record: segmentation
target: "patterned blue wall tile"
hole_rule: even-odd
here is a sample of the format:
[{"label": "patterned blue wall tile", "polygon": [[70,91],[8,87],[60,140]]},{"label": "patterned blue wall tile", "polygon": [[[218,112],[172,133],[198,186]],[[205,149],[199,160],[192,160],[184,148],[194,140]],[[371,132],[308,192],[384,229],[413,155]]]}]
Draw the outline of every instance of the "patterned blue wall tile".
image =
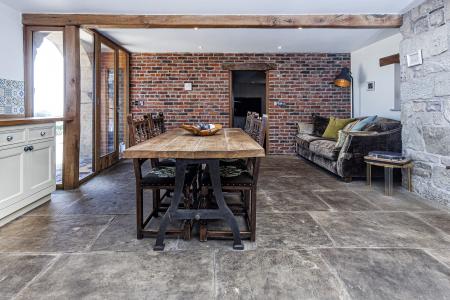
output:
[{"label": "patterned blue wall tile", "polygon": [[10,80],[4,79],[0,79],[0,114],[24,114],[24,82],[22,81]]}]

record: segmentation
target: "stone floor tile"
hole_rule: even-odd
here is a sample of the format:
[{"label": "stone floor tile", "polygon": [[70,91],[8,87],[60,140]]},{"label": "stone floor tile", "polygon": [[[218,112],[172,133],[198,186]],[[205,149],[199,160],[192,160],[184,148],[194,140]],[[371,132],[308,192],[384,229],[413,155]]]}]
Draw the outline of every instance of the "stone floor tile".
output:
[{"label": "stone floor tile", "polygon": [[412,299],[448,299],[450,294],[450,269],[440,263],[421,250],[405,249],[320,249],[322,255],[336,272],[338,276],[344,284],[348,292],[353,299],[372,299],[376,300],[383,299],[397,300]]},{"label": "stone floor tile", "polygon": [[0,254],[0,299],[10,299],[18,293],[23,288],[49,264],[56,257],[52,255],[28,255],[6,254]]},{"label": "stone floor tile", "polygon": [[306,248],[311,248],[328,246],[332,246],[332,242],[321,228],[311,216],[307,213],[284,213],[280,214],[270,213],[257,213],[257,233],[256,242],[259,248],[295,249]]},{"label": "stone floor tile", "polygon": [[85,215],[79,216],[69,216],[58,215],[54,216],[28,216],[22,217],[0,229],[0,252],[52,252],[65,251],[69,252],[78,251],[83,251],[90,243],[94,242],[98,235],[106,226],[112,218],[111,216],[89,216]]},{"label": "stone floor tile", "polygon": [[265,191],[262,196],[258,198],[257,207],[257,211],[262,212],[290,212],[313,211],[323,211],[330,210],[330,207],[312,192],[310,191],[287,191],[285,192]]},{"label": "stone floor tile", "polygon": [[357,194],[353,192],[349,191],[341,191],[319,192],[315,191],[314,194],[319,197],[330,206],[331,206],[333,210],[342,211],[370,211],[379,210],[376,206],[367,201]]},{"label": "stone floor tile", "polygon": [[213,252],[194,252],[180,251],[158,253],[154,252],[144,253],[114,252],[64,255],[42,276],[23,291],[18,299],[213,299],[214,277]]},{"label": "stone floor tile", "polygon": [[426,249],[425,251],[433,257],[445,265],[449,268],[450,268],[450,247],[446,249]]},{"label": "stone floor tile", "polygon": [[442,212],[426,212],[416,213],[413,215],[417,216],[428,224],[434,227],[439,229],[449,235],[450,235],[450,213],[444,212],[440,211]]},{"label": "stone floor tile", "polygon": [[420,201],[414,198],[409,197],[409,198],[401,194],[397,194],[394,196],[386,196],[383,192],[371,190],[358,190],[354,192],[356,193],[369,201],[378,207],[382,210],[389,211],[422,211],[435,210],[437,209],[423,201]]},{"label": "stone floor tile", "polygon": [[450,246],[450,239],[442,233],[418,219],[404,212],[311,212],[312,216],[331,237],[338,247],[406,247],[429,248],[444,248]]},{"label": "stone floor tile", "polygon": [[[116,215],[113,220],[97,239],[90,249],[92,251],[152,251],[155,242],[155,238],[146,238],[139,240],[136,237],[136,219],[135,215]],[[165,238],[165,250],[172,250],[176,249],[178,240],[177,238]]]},{"label": "stone floor tile", "polygon": [[43,204],[29,212],[25,215],[34,216],[48,216],[60,214],[71,205],[83,197],[83,194],[79,191],[64,191],[58,190],[53,192],[51,196],[51,200]]},{"label": "stone floor tile", "polygon": [[222,251],[216,252],[216,275],[217,281],[216,299],[339,299],[343,292],[338,282],[318,255],[305,251],[262,250],[258,251],[229,252]]}]

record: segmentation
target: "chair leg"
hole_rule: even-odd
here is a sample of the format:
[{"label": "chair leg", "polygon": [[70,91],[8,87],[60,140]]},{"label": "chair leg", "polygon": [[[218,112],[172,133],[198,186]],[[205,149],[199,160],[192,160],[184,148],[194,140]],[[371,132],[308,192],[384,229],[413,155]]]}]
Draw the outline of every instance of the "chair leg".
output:
[{"label": "chair leg", "polygon": [[255,187],[254,189],[253,187],[250,194],[251,210],[251,214],[250,218],[251,224],[251,240],[253,243],[256,239],[256,207],[257,195]]},{"label": "chair leg", "polygon": [[142,239],[143,237],[142,229],[143,221],[143,190],[142,188],[137,186],[136,189],[136,215],[137,235],[137,239]]},{"label": "chair leg", "polygon": [[152,193],[153,211],[152,213],[153,217],[158,217],[158,215],[160,207],[161,198],[160,194],[160,190],[155,189],[151,191],[153,192]]}]

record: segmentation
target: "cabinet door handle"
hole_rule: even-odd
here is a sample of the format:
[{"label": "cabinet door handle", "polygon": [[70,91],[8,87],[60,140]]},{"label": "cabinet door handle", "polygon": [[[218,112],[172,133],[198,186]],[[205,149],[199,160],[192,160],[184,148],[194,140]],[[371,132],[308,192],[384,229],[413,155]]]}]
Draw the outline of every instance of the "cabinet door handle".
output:
[{"label": "cabinet door handle", "polygon": [[29,150],[29,146],[25,146],[24,148],[24,152],[28,152]]},{"label": "cabinet door handle", "polygon": [[34,148],[31,144],[28,148],[29,148],[29,152],[30,151],[34,150]]},{"label": "cabinet door handle", "polygon": [[41,137],[45,136],[46,134],[46,132],[45,131],[41,131],[40,133]]},{"label": "cabinet door handle", "polygon": [[7,136],[6,140],[9,142],[13,140],[13,136]]}]

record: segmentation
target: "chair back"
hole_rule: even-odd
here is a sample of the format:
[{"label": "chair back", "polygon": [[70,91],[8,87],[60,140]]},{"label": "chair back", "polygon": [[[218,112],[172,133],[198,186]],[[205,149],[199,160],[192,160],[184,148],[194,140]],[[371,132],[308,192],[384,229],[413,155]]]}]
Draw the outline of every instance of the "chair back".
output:
[{"label": "chair back", "polygon": [[252,123],[252,129],[250,134],[253,139],[262,147],[264,147],[267,129],[267,124],[268,118],[266,114],[265,114],[260,118],[255,118]]},{"label": "chair back", "polygon": [[154,114],[150,114],[150,118],[152,123],[152,128],[153,136],[156,136],[166,132],[165,121],[163,112],[161,112]]},{"label": "chair back", "polygon": [[144,115],[143,117],[138,119],[134,119],[130,113],[127,117],[127,121],[129,129],[129,140],[130,146],[133,146],[149,139],[153,136],[152,131],[152,125],[149,119],[149,115]]},{"label": "chair back", "polygon": [[244,131],[248,134],[250,135],[252,130],[253,122],[253,121],[259,117],[259,115],[258,113],[249,111],[248,113],[247,111],[246,123],[245,121]]}]

